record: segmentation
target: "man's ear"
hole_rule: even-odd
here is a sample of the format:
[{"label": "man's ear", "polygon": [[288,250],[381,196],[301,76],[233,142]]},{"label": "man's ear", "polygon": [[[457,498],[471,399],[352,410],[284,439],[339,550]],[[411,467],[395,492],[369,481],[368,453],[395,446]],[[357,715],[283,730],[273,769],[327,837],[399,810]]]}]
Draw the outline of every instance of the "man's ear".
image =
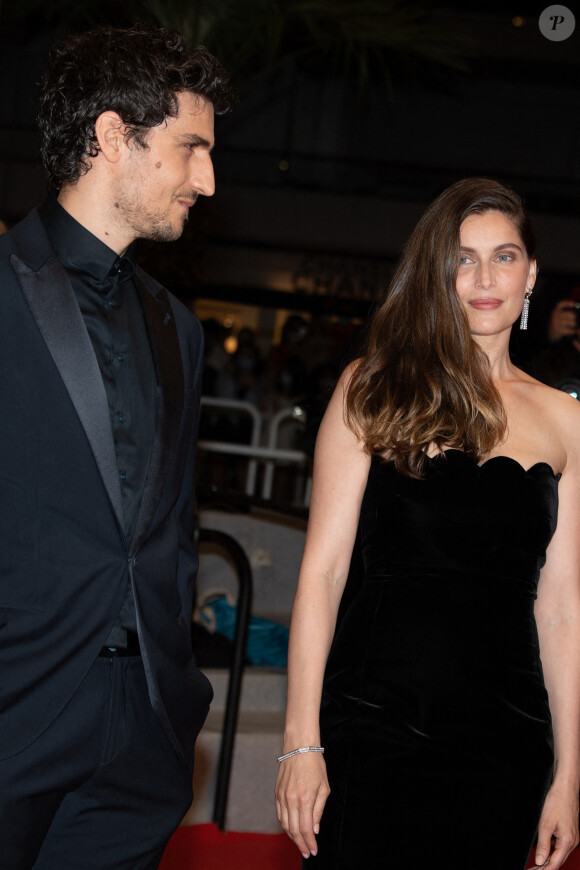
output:
[{"label": "man's ear", "polygon": [[117,163],[121,158],[125,144],[125,138],[126,126],[119,115],[113,111],[105,111],[99,115],[95,123],[95,134],[100,151],[108,162]]}]

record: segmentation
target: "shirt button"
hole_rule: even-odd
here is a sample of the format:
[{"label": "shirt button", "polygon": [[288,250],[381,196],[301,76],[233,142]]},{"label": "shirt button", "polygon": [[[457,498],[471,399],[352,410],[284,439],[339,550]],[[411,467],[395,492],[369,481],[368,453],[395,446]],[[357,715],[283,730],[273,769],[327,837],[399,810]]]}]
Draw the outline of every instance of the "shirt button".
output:
[{"label": "shirt button", "polygon": [[117,304],[116,300],[113,298],[109,298],[106,303],[109,308],[114,308]]},{"label": "shirt button", "polygon": [[124,354],[120,353],[117,356],[117,358],[119,362],[123,362],[125,357],[124,358]]},{"label": "shirt button", "polygon": [[120,411],[117,415],[118,422],[122,425],[125,421],[125,417],[123,413],[121,412]]},{"label": "shirt button", "polygon": [[125,471],[121,471],[119,475],[122,482],[125,482],[127,476]]}]

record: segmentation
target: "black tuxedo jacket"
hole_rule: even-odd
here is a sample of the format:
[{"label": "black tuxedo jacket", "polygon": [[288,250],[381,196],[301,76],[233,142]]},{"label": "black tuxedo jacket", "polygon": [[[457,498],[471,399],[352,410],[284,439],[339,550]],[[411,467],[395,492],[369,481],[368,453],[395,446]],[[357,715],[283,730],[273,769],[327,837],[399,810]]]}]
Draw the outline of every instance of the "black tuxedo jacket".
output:
[{"label": "black tuxedo jacket", "polygon": [[0,239],[0,757],[9,757],[29,745],[57,716],[86,675],[107,638],[124,599],[128,577],[133,585],[139,636],[151,703],[172,745],[187,766],[192,765],[194,740],[205,718],[212,695],[210,684],[195,666],[191,652],[190,623],[197,559],[192,545],[194,465],[202,354],[202,334],[199,322],[171,294],[138,269],[135,280],[144,306],[157,374],[155,438],[140,511],[132,541],[125,538],[121,492],[106,395],[96,358],[68,277],[54,254],[36,211]]}]

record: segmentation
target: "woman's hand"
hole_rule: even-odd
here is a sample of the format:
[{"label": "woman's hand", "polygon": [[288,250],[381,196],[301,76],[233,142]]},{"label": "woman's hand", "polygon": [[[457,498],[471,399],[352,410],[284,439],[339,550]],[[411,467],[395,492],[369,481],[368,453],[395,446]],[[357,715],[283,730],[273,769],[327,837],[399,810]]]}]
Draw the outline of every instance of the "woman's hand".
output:
[{"label": "woman's hand", "polygon": [[330,792],[326,771],[326,766],[321,752],[309,752],[281,761],[275,791],[277,816],[284,830],[296,844],[304,858],[317,854],[316,834],[319,830],[319,825],[327,798]]},{"label": "woman's hand", "polygon": [[[535,868],[545,867],[549,858],[548,870],[557,870],[563,865],[571,851],[575,848],[579,841],[578,820],[579,807],[577,790],[560,786],[555,782],[548,792],[542,812],[538,829],[538,841],[535,856],[536,863]],[[555,841],[554,851],[551,851],[552,837]]]}]

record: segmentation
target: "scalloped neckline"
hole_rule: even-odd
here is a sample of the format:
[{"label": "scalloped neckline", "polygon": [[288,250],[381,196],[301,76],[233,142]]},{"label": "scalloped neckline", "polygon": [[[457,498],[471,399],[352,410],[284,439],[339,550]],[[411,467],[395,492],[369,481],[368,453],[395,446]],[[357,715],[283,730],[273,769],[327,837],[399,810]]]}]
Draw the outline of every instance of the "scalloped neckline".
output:
[{"label": "scalloped neckline", "polygon": [[519,461],[512,457],[506,455],[500,454],[490,457],[480,464],[474,461],[465,451],[455,448],[449,448],[441,452],[427,457],[431,461],[448,453],[459,454],[464,457],[478,469],[482,469],[490,463],[496,460],[501,460],[510,462],[514,464],[526,475],[530,474],[536,469],[540,467],[546,467],[557,482],[562,477],[561,472],[556,473],[550,463],[542,460],[532,464],[529,468],[525,468]]}]

